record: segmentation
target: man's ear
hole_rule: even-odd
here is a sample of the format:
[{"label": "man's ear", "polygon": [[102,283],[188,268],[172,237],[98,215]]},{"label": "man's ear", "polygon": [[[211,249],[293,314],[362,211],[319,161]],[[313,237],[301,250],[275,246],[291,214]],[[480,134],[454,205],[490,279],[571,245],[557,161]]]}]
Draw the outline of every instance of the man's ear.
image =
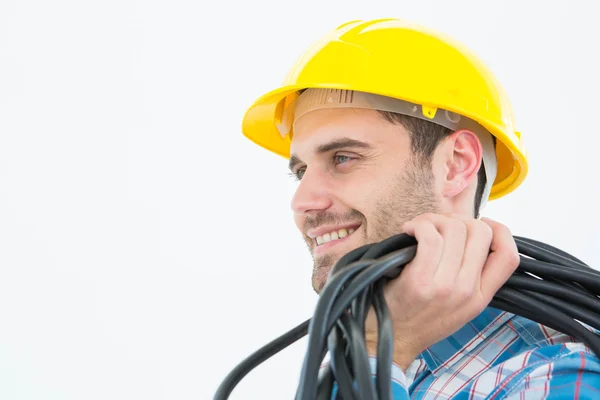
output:
[{"label": "man's ear", "polygon": [[476,134],[468,130],[458,130],[446,138],[446,172],[443,189],[443,195],[446,197],[455,197],[476,181],[478,172],[481,165],[483,152],[481,144]]}]

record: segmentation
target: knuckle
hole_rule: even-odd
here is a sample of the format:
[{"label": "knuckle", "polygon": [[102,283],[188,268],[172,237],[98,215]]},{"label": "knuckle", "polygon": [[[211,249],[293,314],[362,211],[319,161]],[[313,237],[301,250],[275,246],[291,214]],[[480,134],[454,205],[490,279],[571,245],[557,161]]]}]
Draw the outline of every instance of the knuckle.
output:
[{"label": "knuckle", "polygon": [[501,224],[498,226],[499,234],[505,237],[513,239],[512,238],[512,233],[509,227]]},{"label": "knuckle", "polygon": [[509,236],[500,248],[500,251],[507,264],[511,267],[516,268],[520,263],[520,256],[515,242],[513,238]]},{"label": "knuckle", "polygon": [[503,236],[508,237],[508,236],[512,237],[512,233],[509,227],[503,224],[498,222],[494,222],[493,227],[494,232],[495,230],[495,235]]},{"label": "knuckle", "polygon": [[479,314],[483,312],[489,304],[492,299],[488,298],[478,297],[477,299],[478,301],[473,302],[475,305],[475,310],[477,314]]},{"label": "knuckle", "polygon": [[455,212],[447,212],[440,215],[442,215],[449,218],[459,219],[463,219],[465,217],[459,213]]},{"label": "knuckle", "polygon": [[434,296],[432,285],[426,281],[417,282],[417,283],[414,287],[415,293],[414,291],[414,296],[420,301],[426,302],[431,300]]},{"label": "knuckle", "polygon": [[445,301],[449,299],[453,294],[454,293],[454,289],[450,284],[446,283],[442,283],[437,287],[436,292],[436,298],[440,300]]},{"label": "knuckle", "polygon": [[491,241],[493,237],[493,229],[488,225],[484,223],[482,223],[481,222],[480,227],[482,231],[482,235],[483,235]]},{"label": "knuckle", "polygon": [[488,242],[491,242],[493,238],[493,231],[492,227],[485,223],[480,221],[475,221],[470,224],[471,228],[472,229],[474,234]]},{"label": "knuckle", "polygon": [[507,251],[506,257],[508,265],[514,269],[515,269],[519,266],[520,262],[520,258],[519,253],[515,250],[511,249]]},{"label": "knuckle", "polygon": [[423,229],[426,225],[433,224],[433,218],[431,213],[424,213],[426,214],[421,214],[416,216],[411,220],[407,223],[409,223],[412,225],[415,230],[423,230]]},{"label": "knuckle", "polygon": [[422,220],[424,221],[417,221],[415,227],[415,235],[419,243],[429,246],[437,246],[443,242],[443,238],[440,233],[433,224],[428,221]]},{"label": "knuckle", "polygon": [[456,219],[452,220],[452,228],[453,234],[458,235],[459,235],[463,238],[466,238],[468,234],[468,228],[466,223],[460,220]]},{"label": "knuckle", "polygon": [[444,242],[443,238],[440,233],[435,230],[430,230],[432,231],[429,231],[424,235],[420,241],[421,243],[425,244],[425,246],[433,248],[438,248],[442,247]]},{"label": "knuckle", "polygon": [[414,218],[414,221],[418,223],[432,222],[435,221],[437,215],[431,212],[427,212],[422,214],[421,214]]},{"label": "knuckle", "polygon": [[475,292],[473,288],[469,286],[465,286],[463,285],[457,289],[458,294],[457,292],[458,297],[461,302],[467,302],[472,300],[474,296]]}]

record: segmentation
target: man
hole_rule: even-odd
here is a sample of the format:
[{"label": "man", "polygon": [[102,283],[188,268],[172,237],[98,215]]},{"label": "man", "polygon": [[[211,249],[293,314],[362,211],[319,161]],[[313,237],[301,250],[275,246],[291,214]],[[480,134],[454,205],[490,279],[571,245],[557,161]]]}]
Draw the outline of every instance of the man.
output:
[{"label": "man", "polygon": [[[486,202],[512,192],[527,175],[527,155],[515,126],[509,102],[491,72],[463,46],[433,31],[397,20],[351,21],[328,34],[303,55],[290,72],[282,87],[261,97],[250,108],[243,119],[243,134],[258,144],[289,159],[290,171],[301,181],[292,202],[295,222],[314,258],[312,285],[318,294],[326,284],[329,271],[340,257],[356,248],[404,231],[418,240],[417,256],[385,290],[395,333],[393,385],[394,398],[462,398],[477,399],[600,398],[600,361],[588,348],[569,337],[525,318],[487,307],[493,296],[518,266],[519,256],[509,228],[479,215]],[[366,326],[370,355],[376,355],[376,325],[372,316]]]}]

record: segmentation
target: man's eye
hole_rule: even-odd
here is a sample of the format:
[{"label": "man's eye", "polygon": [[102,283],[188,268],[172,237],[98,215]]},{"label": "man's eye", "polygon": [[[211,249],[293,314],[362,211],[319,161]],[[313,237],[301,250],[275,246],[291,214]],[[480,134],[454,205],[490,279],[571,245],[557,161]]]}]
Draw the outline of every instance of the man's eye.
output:
[{"label": "man's eye", "polygon": [[290,174],[297,180],[301,180],[304,174],[306,169],[304,168],[299,168],[298,170]]},{"label": "man's eye", "polygon": [[334,155],[335,164],[340,164],[351,160],[354,158],[344,155],[336,155],[335,157]]}]

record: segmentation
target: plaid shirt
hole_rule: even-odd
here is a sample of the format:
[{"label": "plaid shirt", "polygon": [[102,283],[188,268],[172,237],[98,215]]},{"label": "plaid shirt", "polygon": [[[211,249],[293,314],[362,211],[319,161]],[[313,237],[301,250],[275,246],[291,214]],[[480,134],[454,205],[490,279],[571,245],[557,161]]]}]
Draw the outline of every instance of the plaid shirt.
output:
[{"label": "plaid shirt", "polygon": [[[517,399],[521,400],[546,399],[600,399],[600,360],[590,349],[569,336],[546,327],[526,318],[488,307],[485,311],[454,334],[428,348],[409,366],[405,373],[394,364],[392,372],[392,388],[394,400],[415,399],[467,399],[471,400],[492,399]],[[376,360],[371,358],[371,368],[374,373]]]}]

